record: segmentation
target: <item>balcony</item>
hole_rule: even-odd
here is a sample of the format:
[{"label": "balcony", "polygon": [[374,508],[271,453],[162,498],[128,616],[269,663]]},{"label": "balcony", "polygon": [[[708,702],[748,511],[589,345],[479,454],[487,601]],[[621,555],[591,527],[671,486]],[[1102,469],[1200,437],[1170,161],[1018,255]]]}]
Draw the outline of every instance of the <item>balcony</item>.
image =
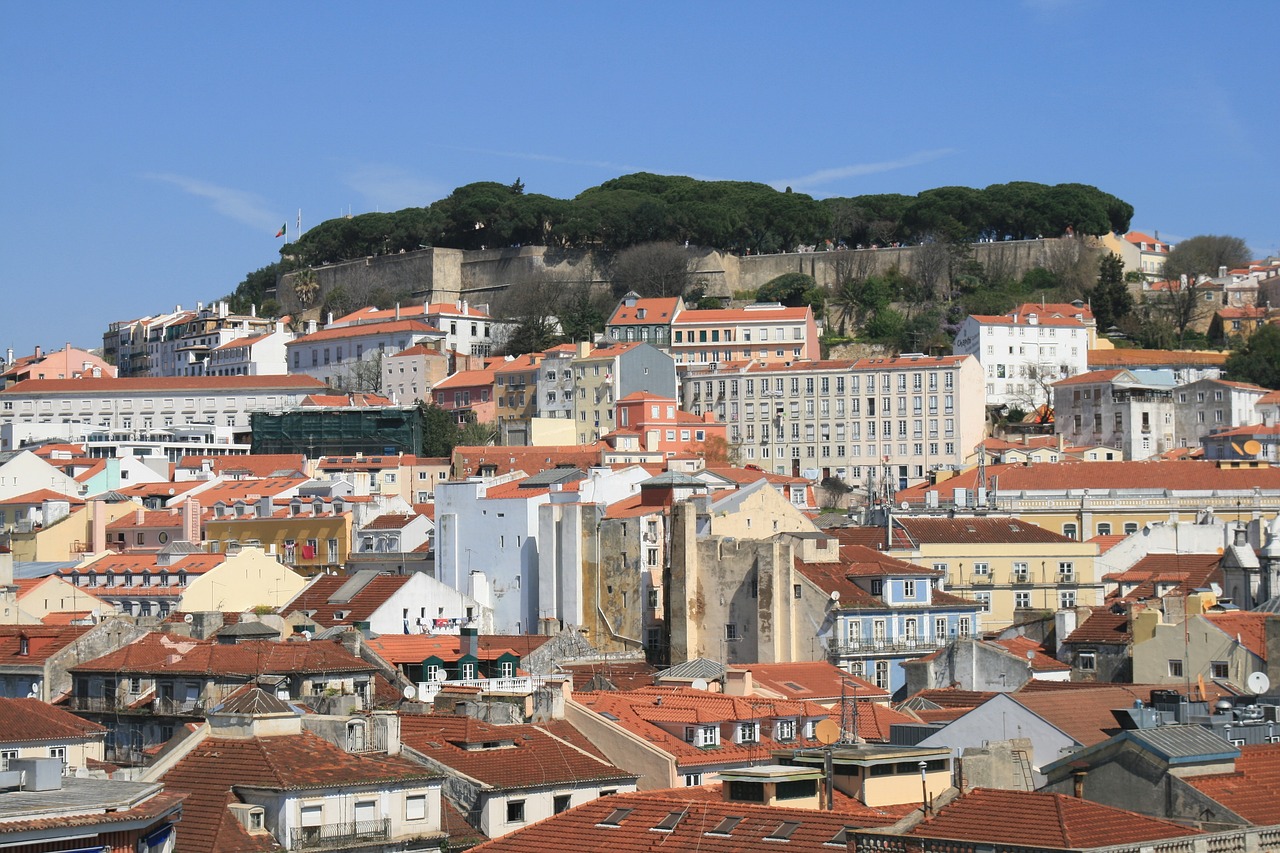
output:
[{"label": "balcony", "polygon": [[1031,582],[1029,572],[1014,572],[1012,575],[1012,583],[1017,584],[1026,584]]},{"label": "balcony", "polygon": [[881,639],[852,639],[841,643],[833,639],[830,644],[831,654],[839,656],[870,654],[923,652],[937,649],[946,645],[947,640],[943,638],[918,637],[917,638]]},{"label": "balcony", "polygon": [[170,698],[157,698],[152,705],[152,713],[160,715],[185,716],[183,715],[202,716],[205,710],[205,700],[197,699],[182,700]]},{"label": "balcony", "polygon": [[1057,576],[1057,583],[1062,584],[1073,584],[1077,582],[1077,575],[1073,572],[1060,572]]},{"label": "balcony", "polygon": [[384,842],[390,840],[390,818],[308,827],[294,828],[290,830],[290,850],[320,851],[340,849],[370,843]]}]

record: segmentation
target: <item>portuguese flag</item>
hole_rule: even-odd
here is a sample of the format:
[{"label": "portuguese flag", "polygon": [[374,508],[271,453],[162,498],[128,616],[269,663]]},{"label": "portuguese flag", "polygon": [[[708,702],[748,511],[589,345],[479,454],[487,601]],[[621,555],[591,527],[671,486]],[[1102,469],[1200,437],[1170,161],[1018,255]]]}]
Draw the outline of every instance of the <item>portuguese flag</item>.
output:
[{"label": "portuguese flag", "polygon": [[285,235],[286,231],[287,224],[284,224],[274,236],[277,238],[281,237]]}]

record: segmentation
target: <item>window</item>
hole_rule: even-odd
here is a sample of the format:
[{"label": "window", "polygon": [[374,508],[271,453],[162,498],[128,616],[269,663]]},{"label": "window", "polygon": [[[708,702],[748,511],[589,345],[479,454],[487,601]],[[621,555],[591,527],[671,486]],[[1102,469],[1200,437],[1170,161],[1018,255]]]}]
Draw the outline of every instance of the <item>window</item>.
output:
[{"label": "window", "polygon": [[1096,653],[1091,651],[1089,652],[1082,652],[1078,655],[1076,660],[1077,668],[1082,671],[1091,672],[1096,671]]},{"label": "window", "polygon": [[507,802],[506,813],[506,823],[522,823],[525,819],[525,800],[512,800]]},{"label": "window", "polygon": [[991,593],[987,592],[975,592],[975,599],[981,606],[982,612],[990,612],[991,608]]},{"label": "window", "polygon": [[1168,673],[1169,677],[1183,677],[1183,662],[1180,660],[1168,660]]},{"label": "window", "polygon": [[872,579],[870,585],[872,595],[881,595],[883,592],[883,579]]},{"label": "window", "polygon": [[1102,536],[1107,536],[1111,535],[1112,525],[1107,522],[1101,522],[1097,524],[1097,535]]},{"label": "window", "polygon": [[1123,531],[1125,535],[1132,535],[1138,531],[1138,524],[1135,522],[1126,522],[1123,527]]},{"label": "window", "polygon": [[689,773],[684,775],[685,787],[696,787],[702,785],[702,773]]},{"label": "window", "polygon": [[1066,609],[1074,608],[1076,605],[1076,590],[1059,590],[1059,609]]},{"label": "window", "polygon": [[875,670],[874,682],[879,689],[889,689],[889,662],[882,660],[875,663]]},{"label": "window", "polygon": [[988,562],[975,562],[973,568],[973,574],[976,576],[990,577],[990,567]]},{"label": "window", "polygon": [[1076,523],[1065,523],[1062,527],[1062,533],[1064,536],[1073,540],[1077,538],[1077,533],[1078,529]]},{"label": "window", "polygon": [[1211,677],[1216,680],[1229,678],[1229,670],[1228,663],[1224,661],[1213,661],[1211,664]]},{"label": "window", "polygon": [[67,768],[67,748],[64,746],[52,746],[48,748],[48,757],[53,758],[57,758],[61,760],[63,765],[63,772],[65,776]]},{"label": "window", "polygon": [[7,770],[8,768],[8,763],[11,759],[15,759],[19,757],[19,754],[17,750],[2,750],[0,753],[0,771]]},{"label": "window", "polygon": [[779,720],[775,723],[774,730],[774,736],[775,740],[782,742],[793,740],[796,734],[796,722],[793,720]]},{"label": "window", "polygon": [[903,595],[904,599],[913,600],[916,596],[916,582],[913,580],[903,580]]},{"label": "window", "polygon": [[1015,592],[1015,609],[1023,609],[1030,608],[1031,604],[1031,598],[1030,591],[1023,590]]},{"label": "window", "polygon": [[571,805],[571,795],[566,794],[564,795],[556,795],[553,799],[553,814],[559,814],[568,810]]},{"label": "window", "polygon": [[738,629],[736,623],[725,623],[725,632],[724,636],[726,641],[735,641],[739,639]]},{"label": "window", "polygon": [[759,741],[759,724],[755,722],[738,723],[737,730],[737,743],[755,743]]},{"label": "window", "polygon": [[1014,583],[1023,583],[1029,581],[1029,568],[1027,562],[1019,561],[1014,561],[1012,574]]}]

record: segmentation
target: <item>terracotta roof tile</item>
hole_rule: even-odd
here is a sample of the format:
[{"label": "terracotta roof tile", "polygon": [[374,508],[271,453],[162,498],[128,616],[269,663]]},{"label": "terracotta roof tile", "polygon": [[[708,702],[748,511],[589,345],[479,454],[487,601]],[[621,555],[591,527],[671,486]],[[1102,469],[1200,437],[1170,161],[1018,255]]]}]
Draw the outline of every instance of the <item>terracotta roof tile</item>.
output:
[{"label": "terracotta roof tile", "polygon": [[293,347],[302,344],[309,344],[326,341],[402,333],[409,333],[443,335],[441,331],[419,320],[403,320],[336,326],[331,326],[322,330],[295,339],[287,343],[286,347]]},{"label": "terracotta roof tile", "polygon": [[[723,801],[710,790],[684,788],[602,797],[473,849],[479,853],[544,853],[548,850],[574,852],[607,850],[613,853],[657,853],[661,851],[694,850],[704,853],[740,853],[744,851],[771,850],[776,845],[787,850],[829,853],[836,848],[832,842],[848,828],[888,826],[901,818],[901,808],[871,808],[852,802],[837,811],[785,808]],[[765,841],[786,822],[796,824],[785,841]],[[682,817],[670,832],[653,830],[673,813]],[[728,817],[740,819],[723,831],[717,831]]]},{"label": "terracotta roof tile", "polygon": [[1079,849],[1199,835],[1199,831],[1182,825],[1060,794],[976,788],[956,799],[910,832],[913,837],[928,837],[987,843],[1006,843],[1031,848]]},{"label": "terracotta roof tile", "polygon": [[1185,781],[1207,796],[1254,824],[1271,824],[1276,822],[1276,805],[1280,800],[1280,743],[1240,746],[1241,755],[1235,760],[1235,768],[1233,773],[1185,777]]},{"label": "terracotta roof tile", "polygon": [[1092,613],[1086,621],[1080,625],[1065,638],[1064,642],[1072,644],[1102,644],[1127,645],[1131,642],[1132,636],[1129,627],[1129,616],[1124,613],[1114,613],[1106,608],[1094,608]]},{"label": "terracotta roof tile", "polygon": [[309,616],[316,624],[328,627],[365,621],[395,593],[411,580],[411,575],[378,574],[347,601],[333,601],[333,595],[352,578],[344,575],[318,575],[291,601],[281,609],[282,616],[312,610]]},{"label": "terracotta roof tile", "polygon": [[1066,543],[1074,540],[1021,519],[986,518],[895,518],[895,523],[900,524],[915,541],[921,543],[994,543],[1003,544],[1026,543]]},{"label": "terracotta roof tile", "polygon": [[72,672],[109,672],[145,674],[198,674],[234,677],[251,677],[266,674],[320,673],[362,673],[374,671],[373,666],[352,655],[336,642],[290,642],[250,641],[228,644],[151,633],[111,653],[72,667]]},{"label": "terracotta roof tile", "polygon": [[33,698],[0,698],[0,744],[27,741],[48,741],[83,740],[105,735],[107,728]]},{"label": "terracotta roof tile", "polygon": [[195,393],[209,393],[230,391],[287,392],[309,391],[326,387],[318,379],[300,374],[276,375],[110,378],[90,378],[55,380],[27,380],[0,390],[0,394],[42,393],[56,392],[66,396],[94,393],[140,393],[148,391],[177,390],[189,390]]},{"label": "terracotta roof tile", "polygon": [[[89,630],[91,626],[0,625],[0,665],[11,667],[41,667],[49,657],[71,644]],[[26,638],[26,650],[24,654],[22,640]]]},{"label": "terracotta roof tile", "polygon": [[1264,612],[1238,612],[1210,613],[1205,615],[1206,619],[1229,637],[1238,638],[1245,648],[1265,662],[1268,658],[1266,639],[1268,621],[1280,619],[1280,615]]},{"label": "terracotta roof tile", "polygon": [[746,664],[732,667],[749,671],[756,686],[777,694],[782,698],[811,701],[821,703],[837,701],[844,695],[861,700],[889,697],[889,692],[865,680],[850,674],[826,661],[799,661],[788,663],[766,664]]},{"label": "terracotta roof tile", "polygon": [[678,296],[668,298],[645,298],[637,299],[634,305],[619,304],[606,325],[610,326],[644,324],[642,325],[661,324],[669,324],[675,316],[679,300]]},{"label": "terracotta roof tile", "polygon": [[588,781],[617,781],[623,783],[634,781],[637,775],[621,770],[604,759],[584,752],[575,745],[536,725],[494,725],[464,716],[425,715],[401,715],[401,739],[404,744],[433,760],[493,788],[506,789],[572,784]]},{"label": "terracotta roof tile", "polygon": [[439,776],[405,759],[386,756],[377,757],[349,754],[312,733],[251,739],[207,738],[164,775],[166,790],[187,794],[182,823],[183,850],[192,853],[252,853],[277,849],[272,835],[250,835],[226,807],[239,801],[232,788],[239,785],[276,790],[302,790],[346,785],[379,784],[389,785]]}]

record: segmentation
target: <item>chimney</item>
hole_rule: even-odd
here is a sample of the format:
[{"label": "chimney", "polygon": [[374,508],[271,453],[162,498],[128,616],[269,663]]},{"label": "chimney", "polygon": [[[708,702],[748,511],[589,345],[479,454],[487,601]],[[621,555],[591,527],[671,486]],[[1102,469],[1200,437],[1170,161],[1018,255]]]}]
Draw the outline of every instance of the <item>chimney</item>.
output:
[{"label": "chimney", "polygon": [[34,349],[34,356],[37,360],[43,356],[42,349],[40,345],[36,345]]},{"label": "chimney", "polygon": [[13,363],[14,359],[14,355],[12,347],[6,348],[6,356],[5,363],[8,365]]},{"label": "chimney", "polygon": [[326,317],[325,325],[327,327],[332,325],[334,317],[332,312],[327,312]]},{"label": "chimney", "polygon": [[269,495],[265,495],[258,499],[257,512],[258,517],[263,518],[270,518],[273,514],[274,510],[273,503],[273,498]]},{"label": "chimney", "polygon": [[754,693],[752,673],[748,670],[744,669],[727,668],[725,672],[723,689],[724,695],[737,696],[750,696]]},{"label": "chimney", "polygon": [[1073,765],[1073,794],[1076,799],[1084,799],[1084,784],[1085,778],[1088,772],[1088,767],[1081,762],[1078,762]]},{"label": "chimney", "polygon": [[92,500],[90,504],[91,530],[90,545],[91,551],[95,554],[101,554],[105,550],[106,536],[106,525],[105,502],[101,500]]},{"label": "chimney", "polygon": [[195,543],[202,541],[201,528],[201,520],[202,516],[199,502],[193,497],[188,497],[183,500],[181,507],[182,517],[182,537],[184,541]]},{"label": "chimney", "polygon": [[401,319],[401,307],[398,301],[395,304],[395,310],[394,319],[398,321]]},{"label": "chimney", "polygon": [[257,318],[257,309],[256,304],[251,304],[250,316]]},{"label": "chimney", "polygon": [[1225,266],[1219,266],[1218,271],[1218,278],[1225,278],[1229,269]]},{"label": "chimney", "polygon": [[460,655],[478,657],[478,628],[474,627],[462,627],[460,637]]},{"label": "chimney", "polygon": [[135,512],[135,523],[139,525],[144,524],[146,512],[145,508],[138,508]]}]

